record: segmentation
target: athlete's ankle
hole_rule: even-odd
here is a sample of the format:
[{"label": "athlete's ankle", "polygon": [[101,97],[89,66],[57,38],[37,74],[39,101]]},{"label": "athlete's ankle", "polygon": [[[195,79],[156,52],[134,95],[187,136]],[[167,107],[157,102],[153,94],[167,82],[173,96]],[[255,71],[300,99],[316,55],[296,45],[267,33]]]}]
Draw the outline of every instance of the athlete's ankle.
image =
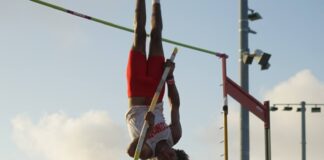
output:
[{"label": "athlete's ankle", "polygon": [[152,4],[160,4],[160,0],[152,0]]}]

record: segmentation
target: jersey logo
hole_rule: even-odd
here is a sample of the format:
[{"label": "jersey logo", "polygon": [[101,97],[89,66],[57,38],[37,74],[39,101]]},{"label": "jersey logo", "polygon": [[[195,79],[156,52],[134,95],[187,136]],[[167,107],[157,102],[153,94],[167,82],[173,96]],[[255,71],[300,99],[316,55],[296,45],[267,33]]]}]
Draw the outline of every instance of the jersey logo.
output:
[{"label": "jersey logo", "polygon": [[165,122],[161,122],[161,123],[156,124],[153,128],[151,132],[148,134],[148,138],[150,138],[154,137],[154,136],[168,128],[168,127]]}]

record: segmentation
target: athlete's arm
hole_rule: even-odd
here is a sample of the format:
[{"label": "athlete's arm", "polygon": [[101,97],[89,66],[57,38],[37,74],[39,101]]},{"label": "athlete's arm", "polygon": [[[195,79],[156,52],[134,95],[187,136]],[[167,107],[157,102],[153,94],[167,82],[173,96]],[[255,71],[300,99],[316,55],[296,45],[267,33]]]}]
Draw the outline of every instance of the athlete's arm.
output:
[{"label": "athlete's arm", "polygon": [[[144,142],[141,152],[140,157],[142,159],[147,159],[152,157],[152,151],[145,143],[145,142],[148,137],[148,135],[152,129],[154,125],[154,119],[155,117],[153,113],[152,112],[148,112],[145,117],[145,120],[148,122],[149,126]],[[136,148],[136,147],[138,143],[139,138],[135,138],[129,146],[127,152],[129,156],[134,157],[135,152]]]},{"label": "athlete's arm", "polygon": [[182,130],[180,120],[180,115],[179,111],[180,103],[180,99],[179,95],[174,79],[173,70],[174,72],[175,65],[174,63],[168,60],[167,59],[166,66],[171,66],[171,69],[167,79],[168,93],[169,102],[171,107],[171,122],[170,126],[174,143],[175,144],[179,141],[182,135]]}]

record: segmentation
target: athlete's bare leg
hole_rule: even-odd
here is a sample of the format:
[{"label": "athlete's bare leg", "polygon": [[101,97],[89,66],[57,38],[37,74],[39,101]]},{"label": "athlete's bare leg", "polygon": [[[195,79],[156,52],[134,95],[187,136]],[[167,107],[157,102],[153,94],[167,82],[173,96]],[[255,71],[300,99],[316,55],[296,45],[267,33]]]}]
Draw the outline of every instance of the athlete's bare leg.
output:
[{"label": "athlete's bare leg", "polygon": [[134,22],[134,28],[135,34],[132,49],[135,51],[140,52],[144,54],[146,54],[145,50],[146,48],[146,33],[145,29],[146,19],[146,9],[145,0],[136,0],[136,4]]},{"label": "athlete's bare leg", "polygon": [[160,56],[164,56],[163,48],[162,43],[162,28],[163,28],[161,12],[161,7],[160,3],[154,3],[152,7],[152,11],[151,26],[151,39],[149,49],[149,56],[153,56],[157,55]]}]

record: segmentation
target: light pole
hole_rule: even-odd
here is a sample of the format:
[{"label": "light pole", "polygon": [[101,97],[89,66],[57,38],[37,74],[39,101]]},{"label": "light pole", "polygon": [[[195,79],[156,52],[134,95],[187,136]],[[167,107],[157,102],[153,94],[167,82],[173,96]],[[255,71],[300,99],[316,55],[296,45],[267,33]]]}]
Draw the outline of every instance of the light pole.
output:
[{"label": "light pole", "polygon": [[306,160],[306,113],[305,115],[306,109],[306,105],[309,106],[314,106],[311,111],[313,112],[311,113],[317,113],[321,112],[321,108],[316,106],[322,105],[323,107],[324,105],[324,104],[306,104],[305,100],[304,102],[303,100],[300,104],[288,103],[275,104],[269,109],[272,111],[276,111],[279,109],[275,106],[285,106],[283,110],[286,111],[290,111],[293,109],[292,106],[301,106],[301,107],[296,109],[298,110],[296,111],[301,112],[301,141],[302,155],[302,160]]},{"label": "light pole", "polygon": [[[248,0],[240,0],[240,52],[240,61],[241,59],[240,66],[240,84],[242,88],[243,89],[247,92],[249,92],[249,74],[248,65],[244,64],[242,60],[243,56],[244,53],[248,53],[249,52],[248,41],[249,25],[248,20]],[[246,108],[246,107],[241,106],[241,110],[240,114],[241,118],[241,160],[249,160],[249,152],[250,148],[249,141],[249,112]]]},{"label": "light pole", "polygon": [[[248,93],[249,91],[249,71],[248,64],[252,63],[253,58],[260,58],[258,60],[262,70],[269,69],[270,65],[268,61],[271,55],[264,52],[260,50],[256,50],[254,54],[250,54],[248,39],[248,34],[251,33],[256,34],[256,32],[250,29],[249,24],[249,20],[253,21],[257,20],[262,19],[261,15],[248,7],[248,0],[240,0],[240,17],[239,21],[240,43],[240,47],[239,51],[240,61],[240,84],[242,89]],[[250,145],[249,142],[250,141],[249,136],[249,112],[246,108],[246,106],[241,106],[241,113],[240,111],[241,123],[241,160],[249,160]],[[249,10],[251,12],[249,15]]]}]

